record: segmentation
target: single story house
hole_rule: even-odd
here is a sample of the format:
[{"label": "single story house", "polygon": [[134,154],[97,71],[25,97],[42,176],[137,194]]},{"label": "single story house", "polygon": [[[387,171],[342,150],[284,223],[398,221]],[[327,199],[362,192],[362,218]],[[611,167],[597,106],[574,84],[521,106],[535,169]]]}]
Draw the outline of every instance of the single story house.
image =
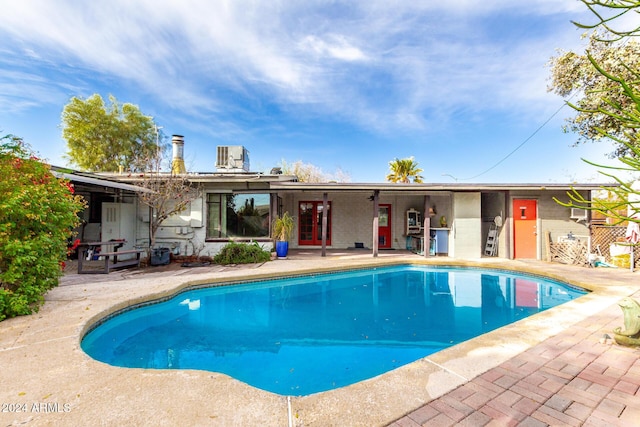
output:
[{"label": "single story house", "polygon": [[[563,207],[553,199],[568,200],[567,192],[575,188],[587,199],[603,186],[599,184],[474,184],[320,183],[298,182],[296,176],[282,175],[276,167],[269,174],[249,172],[248,151],[243,147],[218,147],[217,171],[209,173],[186,173],[188,180],[203,190],[185,211],[163,222],[156,235],[156,246],[169,248],[176,255],[214,255],[229,241],[257,242],[269,250],[272,246],[270,224],[275,216],[289,211],[297,224],[289,247],[315,249],[322,255],[326,249],[368,249],[376,257],[381,250],[409,249],[427,256],[447,256],[457,258],[476,258],[494,256],[509,259],[545,259],[549,243],[568,237],[588,240],[590,220],[589,211]],[[104,183],[105,192],[90,192],[90,207],[85,216],[88,225],[99,223],[99,234],[90,236],[95,240],[125,238],[131,246],[146,247],[149,243],[149,209],[135,197],[135,177],[113,174],[94,174],[93,178]],[[66,176],[73,181],[85,184],[89,175],[76,173]],[[87,239],[86,225],[81,239]]]}]

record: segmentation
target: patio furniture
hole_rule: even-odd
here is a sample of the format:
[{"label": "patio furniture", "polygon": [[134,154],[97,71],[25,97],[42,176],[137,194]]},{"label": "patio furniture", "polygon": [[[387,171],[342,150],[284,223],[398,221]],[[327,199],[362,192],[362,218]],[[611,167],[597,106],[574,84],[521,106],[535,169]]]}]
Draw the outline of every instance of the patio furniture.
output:
[{"label": "patio furniture", "polygon": [[[118,268],[123,268],[133,266],[139,267],[140,263],[140,254],[145,251],[143,249],[119,250],[126,244],[126,240],[112,240],[114,241],[94,242],[87,242],[79,244],[78,270],[78,274],[107,274],[112,270]],[[101,268],[88,268],[87,261],[98,260],[102,258],[104,263]],[[135,258],[131,259],[122,259],[118,260],[118,256],[128,255],[135,254]],[[106,248],[112,248],[106,251],[97,250],[99,248]]]}]

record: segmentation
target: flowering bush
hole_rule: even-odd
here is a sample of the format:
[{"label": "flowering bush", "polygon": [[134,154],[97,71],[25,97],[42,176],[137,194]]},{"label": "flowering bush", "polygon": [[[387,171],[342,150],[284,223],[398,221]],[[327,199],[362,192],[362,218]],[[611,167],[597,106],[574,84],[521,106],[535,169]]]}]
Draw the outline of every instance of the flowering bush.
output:
[{"label": "flowering bush", "polygon": [[50,167],[33,156],[30,149],[19,138],[12,136],[3,136],[0,141],[0,320],[37,311],[44,300],[44,294],[57,285],[66,257],[73,228],[80,222],[77,213],[85,207],[85,203],[81,197],[73,194],[73,186],[67,181],[56,178],[50,171]]}]

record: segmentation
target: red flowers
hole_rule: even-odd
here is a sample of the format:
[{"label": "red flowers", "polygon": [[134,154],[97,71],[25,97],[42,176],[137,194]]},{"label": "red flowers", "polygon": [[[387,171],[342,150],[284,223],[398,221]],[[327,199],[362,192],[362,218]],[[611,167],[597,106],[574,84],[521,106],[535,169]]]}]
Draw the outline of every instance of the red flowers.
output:
[{"label": "red flowers", "polygon": [[77,248],[80,244],[80,239],[76,239],[72,244],[72,245],[68,247],[67,252],[68,255],[71,255]]}]

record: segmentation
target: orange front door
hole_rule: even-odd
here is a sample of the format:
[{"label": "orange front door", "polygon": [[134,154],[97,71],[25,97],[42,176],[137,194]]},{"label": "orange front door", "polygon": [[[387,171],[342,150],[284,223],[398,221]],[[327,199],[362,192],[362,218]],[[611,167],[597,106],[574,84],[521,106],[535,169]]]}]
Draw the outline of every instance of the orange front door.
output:
[{"label": "orange front door", "polygon": [[380,204],[379,207],[378,221],[379,231],[378,235],[379,239],[379,248],[391,248],[391,205],[387,204]]},{"label": "orange front door", "polygon": [[535,259],[537,258],[537,201],[528,199],[513,199],[513,206],[514,230],[514,258]]}]

